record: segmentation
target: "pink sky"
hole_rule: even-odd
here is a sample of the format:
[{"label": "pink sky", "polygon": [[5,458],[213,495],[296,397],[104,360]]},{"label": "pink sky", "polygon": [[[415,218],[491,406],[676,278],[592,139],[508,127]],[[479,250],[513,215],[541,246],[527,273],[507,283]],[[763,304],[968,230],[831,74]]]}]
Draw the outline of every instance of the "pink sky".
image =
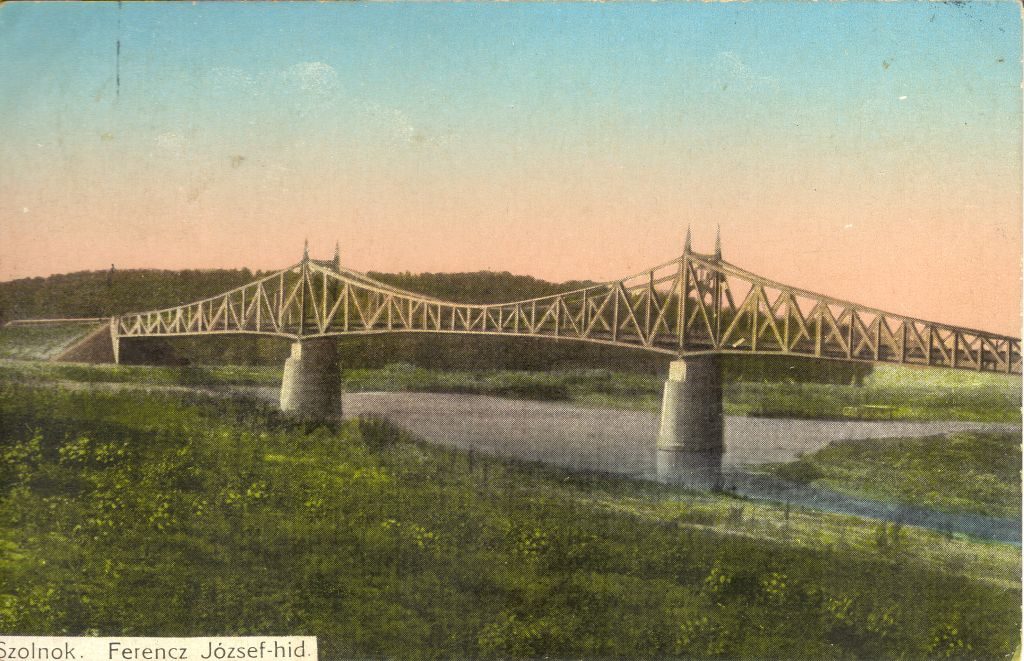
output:
[{"label": "pink sky", "polygon": [[[617,278],[680,254],[687,224],[693,225],[696,250],[710,250],[716,224],[721,224],[726,260],[775,280],[904,314],[1019,336],[1021,324],[1021,230],[1020,31],[964,33],[959,14],[948,7],[905,9],[909,33],[884,36],[882,9],[850,7],[861,27],[777,52],[757,25],[772,20],[817,31],[838,29],[813,13],[789,18],[783,5],[711,10],[680,6],[668,16],[646,18],[644,9],[617,8],[608,33],[627,35],[606,49],[601,14],[575,38],[536,35],[551,7],[513,9],[519,22],[498,29],[484,7],[467,8],[466,30],[440,51],[423,20],[451,28],[451,13],[437,5],[417,21],[394,15],[383,24],[405,48],[373,56],[374,40],[353,55],[328,31],[321,45],[301,27],[289,40],[278,18],[242,34],[217,23],[239,16],[218,8],[128,7],[119,19],[113,7],[71,11],[0,7],[0,57],[15,64],[0,75],[0,109],[7,118],[8,136],[0,146],[0,280],[105,268],[278,268],[298,261],[306,237],[315,256],[329,257],[340,240],[344,264],[363,271],[509,271],[552,280]],[[686,13],[700,11],[701,22],[750,18],[743,41],[706,37],[697,53],[671,39],[692,28]],[[340,31],[374,19],[325,8]],[[278,47],[264,54],[259,30],[272,31]],[[121,62],[111,59],[110,45],[120,36]]]}]

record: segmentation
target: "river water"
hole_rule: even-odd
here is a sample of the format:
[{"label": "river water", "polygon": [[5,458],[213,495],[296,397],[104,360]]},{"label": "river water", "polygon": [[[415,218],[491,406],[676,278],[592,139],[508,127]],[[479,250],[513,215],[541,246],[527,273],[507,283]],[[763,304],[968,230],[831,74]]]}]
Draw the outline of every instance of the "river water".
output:
[{"label": "river water", "polygon": [[[620,410],[462,394],[390,392],[344,394],[343,405],[345,416],[379,415],[429,441],[497,455],[555,464],[566,467],[653,478],[655,474],[655,452],[660,416],[653,412]],[[725,416],[725,468],[791,461],[836,441],[896,437],[925,437],[959,431],[978,430],[1019,431],[1019,425],[963,422],[845,421],[781,419]]]},{"label": "river water", "polygon": [[[461,394],[389,392],[385,393],[348,393],[343,396],[344,416],[379,415],[427,441],[498,456],[548,463],[572,469],[619,474],[641,479],[654,479],[659,415],[653,412],[629,411]],[[796,485],[748,469],[759,464],[791,461],[835,442],[846,440],[936,436],[959,431],[1002,431],[1020,434],[1021,425],[945,421],[931,422],[794,420],[726,416],[723,473],[726,490],[751,498],[785,502],[830,512],[852,514],[1015,543],[1021,542],[1021,521],[966,514],[950,514],[929,509],[854,498],[823,489]]]}]

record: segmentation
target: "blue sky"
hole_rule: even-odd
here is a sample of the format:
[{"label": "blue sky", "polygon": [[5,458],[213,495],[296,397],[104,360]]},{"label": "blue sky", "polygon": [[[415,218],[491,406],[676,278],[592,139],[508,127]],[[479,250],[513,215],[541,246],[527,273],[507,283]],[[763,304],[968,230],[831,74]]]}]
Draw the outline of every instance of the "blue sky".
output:
[{"label": "blue sky", "polygon": [[[688,222],[703,241],[722,223],[735,262],[799,286],[827,280],[836,293],[874,304],[910,305],[978,324],[998,313],[1004,326],[1019,327],[1019,309],[996,312],[1020,292],[1017,282],[980,304],[975,287],[947,267],[938,275],[930,265],[955,235],[963,258],[992,266],[987,282],[1018,273],[1020,259],[1021,19],[1014,2],[678,3],[608,4],[18,3],[0,5],[0,109],[7,127],[0,148],[0,224],[10,239],[0,251],[0,279],[106,265],[280,267],[306,237],[329,248],[337,237],[350,244],[355,268],[408,270],[507,269],[549,278],[611,277],[672,256]],[[55,234],[96,243],[77,259],[53,254],[46,241]],[[944,292],[922,295],[889,289],[910,270],[910,292],[939,277]],[[865,284],[858,270],[866,262],[878,264],[878,279]]]}]

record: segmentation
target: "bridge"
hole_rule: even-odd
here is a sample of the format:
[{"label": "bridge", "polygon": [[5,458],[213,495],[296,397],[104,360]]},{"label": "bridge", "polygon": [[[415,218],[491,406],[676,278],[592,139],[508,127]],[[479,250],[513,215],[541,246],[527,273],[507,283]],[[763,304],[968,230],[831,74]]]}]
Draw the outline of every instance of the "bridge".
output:
[{"label": "bridge", "polygon": [[674,356],[664,394],[659,449],[659,470],[665,477],[702,485],[716,483],[722,452],[721,354],[788,355],[814,359],[911,365],[1015,374],[1022,374],[1021,339],[895,314],[773,281],[724,261],[718,236],[712,254],[693,252],[688,229],[682,256],[621,279],[547,296],[497,304],[468,304],[448,301],[401,289],[342,266],[337,248],[333,260],[310,259],[308,244],[299,263],[217,296],[169,308],[119,315],[109,320],[114,362],[119,362],[120,342],[142,338],[248,334],[277,336],[293,341],[291,357],[286,361],[281,393],[281,409],[309,418],[338,418],[341,413],[340,381],[335,343],[337,337],[386,333],[466,334],[545,338],[634,348]]},{"label": "bridge", "polygon": [[298,341],[340,336],[385,333],[448,333],[520,336],[582,341],[642,349],[678,357],[705,353],[784,354],[845,361],[880,362],[1012,373],[1021,373],[1020,339],[898,315],[775,282],[722,260],[719,240],[714,254],[693,253],[688,235],[682,256],[623,279],[544,297],[498,304],[467,304],[450,302],[397,288],[341,266],[337,256],[331,261],[309,259],[308,248],[300,263],[218,296],[170,308],[121,315],[110,320],[114,339],[229,334],[273,335]]}]

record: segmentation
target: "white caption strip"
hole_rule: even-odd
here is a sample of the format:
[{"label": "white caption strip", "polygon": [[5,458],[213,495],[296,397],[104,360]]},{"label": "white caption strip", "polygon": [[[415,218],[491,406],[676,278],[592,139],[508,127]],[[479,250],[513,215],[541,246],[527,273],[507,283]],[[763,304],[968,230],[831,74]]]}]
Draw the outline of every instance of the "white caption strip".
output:
[{"label": "white caption strip", "polygon": [[302,636],[195,637],[191,638],[159,637],[76,637],[54,636],[0,636],[0,661],[183,661],[215,661],[239,659],[294,660],[317,661],[318,657],[316,636]]}]

